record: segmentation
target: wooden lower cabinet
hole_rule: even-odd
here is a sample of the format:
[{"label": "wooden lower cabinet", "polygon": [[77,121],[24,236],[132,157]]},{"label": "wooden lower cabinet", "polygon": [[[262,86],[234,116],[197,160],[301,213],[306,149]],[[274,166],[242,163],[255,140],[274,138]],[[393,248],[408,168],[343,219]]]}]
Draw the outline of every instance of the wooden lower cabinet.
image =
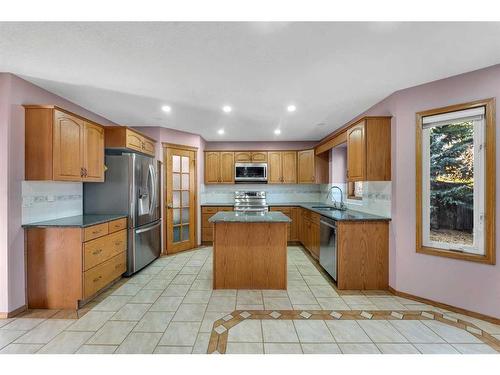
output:
[{"label": "wooden lower cabinet", "polygon": [[299,241],[298,234],[298,223],[297,219],[298,215],[298,210],[301,209],[297,207],[283,206],[270,207],[270,211],[277,211],[281,212],[287,216],[292,220],[287,227],[287,242],[295,242]]},{"label": "wooden lower cabinet", "polygon": [[359,290],[384,290],[388,288],[389,280],[389,256],[388,252],[389,230],[389,223],[386,221],[358,221],[354,222],[340,221],[337,224],[337,250],[338,248],[337,283],[338,289]]},{"label": "wooden lower cabinet", "polygon": [[208,221],[209,218],[215,214],[220,211],[233,211],[233,206],[202,206],[201,209],[202,217],[201,224],[202,232],[201,230],[202,242],[204,244],[212,244],[213,240],[213,224]]},{"label": "wooden lower cabinet", "polygon": [[27,276],[28,308],[77,310],[80,305],[117,279],[126,271],[126,261],[127,239],[126,218],[124,218],[84,228],[76,227],[50,227],[30,228],[26,230],[27,246]]},{"label": "wooden lower cabinet", "polygon": [[[388,286],[389,264],[388,254],[389,221],[337,221],[337,248],[338,252],[337,277],[337,288],[343,290],[386,290]],[[295,217],[297,241],[301,243],[315,259],[319,260],[320,252],[320,219],[321,215],[300,207],[295,207]],[[281,211],[286,207],[275,207],[272,209]]]}]

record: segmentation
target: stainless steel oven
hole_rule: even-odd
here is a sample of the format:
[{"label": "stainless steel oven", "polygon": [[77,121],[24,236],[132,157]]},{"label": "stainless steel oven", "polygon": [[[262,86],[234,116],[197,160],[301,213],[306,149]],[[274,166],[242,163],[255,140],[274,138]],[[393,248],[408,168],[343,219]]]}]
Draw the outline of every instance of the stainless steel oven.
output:
[{"label": "stainless steel oven", "polygon": [[267,163],[235,163],[235,183],[267,183]]}]

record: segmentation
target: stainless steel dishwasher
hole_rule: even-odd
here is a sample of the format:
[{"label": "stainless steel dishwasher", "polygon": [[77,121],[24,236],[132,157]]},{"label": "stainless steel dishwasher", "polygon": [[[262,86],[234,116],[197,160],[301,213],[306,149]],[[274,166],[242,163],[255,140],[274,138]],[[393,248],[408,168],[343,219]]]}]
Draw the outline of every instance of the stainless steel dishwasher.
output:
[{"label": "stainless steel dishwasher", "polygon": [[337,281],[337,229],[335,221],[321,216],[320,223],[320,264],[335,281]]}]

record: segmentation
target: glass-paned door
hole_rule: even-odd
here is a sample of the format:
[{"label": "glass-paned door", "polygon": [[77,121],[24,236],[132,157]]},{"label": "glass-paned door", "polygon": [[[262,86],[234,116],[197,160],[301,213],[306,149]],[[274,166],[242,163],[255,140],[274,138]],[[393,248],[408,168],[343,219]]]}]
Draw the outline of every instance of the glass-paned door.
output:
[{"label": "glass-paned door", "polygon": [[168,147],[165,155],[166,175],[166,215],[167,219],[166,232],[166,239],[167,253],[174,253],[192,248],[196,246],[195,220],[196,204],[195,199],[196,185],[196,152],[184,149],[180,149]]}]

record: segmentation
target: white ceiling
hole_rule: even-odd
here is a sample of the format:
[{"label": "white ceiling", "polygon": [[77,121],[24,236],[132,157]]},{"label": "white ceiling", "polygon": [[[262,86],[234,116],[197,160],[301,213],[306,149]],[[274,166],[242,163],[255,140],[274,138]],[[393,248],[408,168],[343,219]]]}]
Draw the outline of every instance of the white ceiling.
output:
[{"label": "white ceiling", "polygon": [[[208,141],[318,140],[396,90],[500,63],[500,23],[235,23],[0,23],[0,71],[11,72],[118,123],[133,126],[162,126],[200,134]],[[223,104],[229,104],[235,109],[228,115],[219,110]],[[296,113],[288,114],[285,108],[290,102],[297,106]],[[171,105],[172,111],[169,115],[160,110],[163,104]],[[280,136],[275,136],[273,132],[280,125],[282,132]],[[219,128],[225,128],[224,136],[216,134]]]}]

